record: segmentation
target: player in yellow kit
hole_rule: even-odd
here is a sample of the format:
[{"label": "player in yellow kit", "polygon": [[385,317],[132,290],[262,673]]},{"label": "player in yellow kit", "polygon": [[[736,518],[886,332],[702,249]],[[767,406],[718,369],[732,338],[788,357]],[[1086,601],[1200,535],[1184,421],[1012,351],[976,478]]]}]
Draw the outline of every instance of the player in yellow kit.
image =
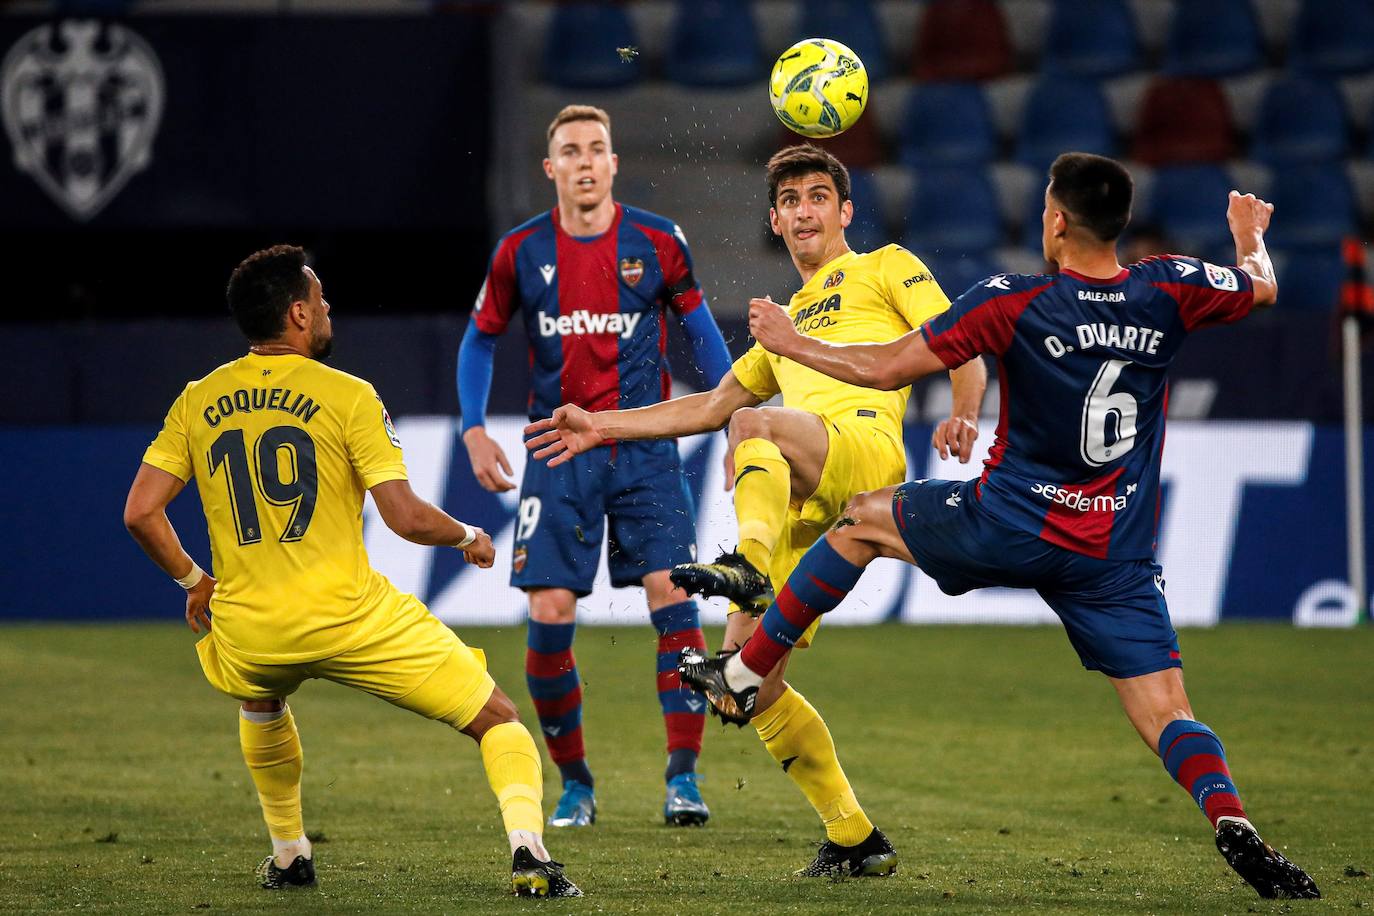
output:
[{"label": "player in yellow kit", "polygon": [[[228,288],[229,308],[250,343],[249,353],[186,385],[146,453],[128,496],[124,521],[142,549],[187,591],[186,619],[194,632],[207,631],[196,645],[203,671],[213,687],[241,702],[240,745],[257,790],[274,849],[258,871],[265,889],[315,884],[312,849],[303,826],[300,791],[303,756],[295,723],[285,699],[309,678],[326,678],[367,692],[461,731],[476,740],[512,846],[512,891],[523,896],[581,896],[542,846],[542,777],[538,751],[509,699],[488,675],[481,651],[467,646],[411,595],[401,593],[369,564],[362,537],[362,497],[369,491],[389,529],[416,543],[460,548],[467,562],[490,568],[494,554],[491,538],[416,496],[407,481],[400,440],[371,384],[322,364],[333,342],[328,304],[301,248],[280,245],[253,254],[235,269]],[[215,577],[209,575],[183,550],[164,508],[195,477],[210,534]]]},{"label": "player in yellow kit", "polygon": [[[569,404],[527,429],[535,456],[556,465],[607,440],[670,437],[729,427],[727,488],[733,485],[740,548],[709,563],[684,564],[673,570],[672,581],[687,591],[729,596],[734,611],[726,621],[725,650],[737,649],[750,637],[762,612],[806,550],[840,515],[848,501],[859,493],[905,480],[902,420],[909,391],[882,392],[846,385],[755,346],[739,359],[714,390],[632,410],[589,413]],[[767,164],[771,227],[784,241],[804,284],[790,301],[788,311],[801,333],[836,343],[896,340],[947,308],[949,301],[920,259],[895,244],[864,255],[850,250],[843,234],[853,215],[848,172],[834,156],[808,143],[776,153]],[[783,680],[784,658],[761,687],[752,710],[717,709],[727,720],[752,722],[769,751],[808,798],[825,825],[827,838],[815,859],[799,875],[890,874],[895,868],[896,852],[862,811],[839,763],[829,731],[815,709]],[[952,416],[938,425],[932,441],[943,456],[970,457],[987,376],[981,362],[973,361],[950,374],[955,394]],[[757,406],[780,392],[784,407]]]}]

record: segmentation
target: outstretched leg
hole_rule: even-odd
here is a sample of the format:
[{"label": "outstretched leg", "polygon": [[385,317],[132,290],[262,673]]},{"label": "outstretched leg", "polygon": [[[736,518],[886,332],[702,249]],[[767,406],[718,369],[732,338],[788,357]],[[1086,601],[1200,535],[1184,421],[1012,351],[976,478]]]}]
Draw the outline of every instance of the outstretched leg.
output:
[{"label": "outstretched leg", "polygon": [[1170,776],[1188,792],[1214,827],[1219,850],[1233,868],[1264,898],[1315,898],[1321,895],[1311,877],[1263,842],[1248,819],[1229,770],[1224,748],[1214,731],[1195,719],[1184,688],[1181,668],[1170,668],[1136,677],[1111,679],[1126,713],[1143,740],[1160,757]]}]

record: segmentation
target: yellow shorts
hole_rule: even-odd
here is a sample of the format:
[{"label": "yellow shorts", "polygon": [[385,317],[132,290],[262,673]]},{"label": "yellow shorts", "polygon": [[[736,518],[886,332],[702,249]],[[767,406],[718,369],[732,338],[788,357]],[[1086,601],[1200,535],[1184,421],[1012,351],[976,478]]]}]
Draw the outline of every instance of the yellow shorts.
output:
[{"label": "yellow shorts", "polygon": [[195,644],[205,676],[214,688],[240,701],[282,698],[294,693],[305,679],[321,678],[364,691],[406,709],[462,729],[470,723],[492,695],[496,685],[488,672],[482,650],[468,647],[413,596],[395,592],[393,599],[373,612],[376,618],[372,632],[359,644],[334,656],[312,662],[276,665],[246,661],[216,639],[214,629]]},{"label": "yellow shorts", "polygon": [[[900,484],[906,479],[906,456],[902,442],[872,420],[852,416],[838,419],[822,418],[827,428],[828,452],[816,490],[801,506],[790,505],[784,528],[772,554],[768,573],[775,590],[780,590],[807,550],[838,520],[851,499],[857,494]],[[821,621],[818,617],[795,644],[799,649],[810,645]]]}]

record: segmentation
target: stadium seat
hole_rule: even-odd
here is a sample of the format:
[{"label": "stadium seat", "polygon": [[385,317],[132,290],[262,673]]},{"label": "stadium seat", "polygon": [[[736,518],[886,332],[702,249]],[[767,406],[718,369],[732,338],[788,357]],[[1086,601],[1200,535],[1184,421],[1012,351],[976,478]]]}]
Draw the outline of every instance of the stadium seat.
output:
[{"label": "stadium seat", "polygon": [[811,37],[828,37],[847,45],[860,57],[869,74],[871,83],[886,79],[889,71],[886,48],[878,15],[870,0],[812,0],[802,6],[798,40]]},{"label": "stadium seat", "polygon": [[979,86],[965,83],[921,84],[912,91],[901,131],[900,161],[905,165],[914,167],[970,165],[986,162],[996,157],[998,141],[988,104]]},{"label": "stadium seat", "polygon": [[994,0],[931,0],[922,14],[912,54],[912,75],[922,81],[974,81],[990,79],[1011,73],[1014,68],[1014,52],[1002,10]]},{"label": "stadium seat", "polygon": [[905,245],[923,258],[928,254],[959,254],[985,252],[1000,244],[1003,232],[996,191],[985,168],[923,168],[917,174],[915,187],[907,213],[903,236]]},{"label": "stadium seat", "polygon": [[995,259],[981,253],[933,253],[928,256],[918,252],[917,254],[927,266],[946,296],[953,300],[981,281],[1005,271]]},{"label": "stadium seat", "polygon": [[1042,219],[1045,203],[1045,184],[1042,180],[1033,183],[1028,190],[1021,219],[1019,238],[1022,245],[1029,251],[1038,253],[1042,252],[1043,223]]},{"label": "stadium seat", "polygon": [[1284,260],[1278,277],[1279,295],[1276,306],[1288,310],[1333,312],[1337,304],[1345,271],[1338,247],[1307,252],[1301,251],[1290,253]]},{"label": "stadium seat", "polygon": [[1139,62],[1139,41],[1134,17],[1125,0],[1056,0],[1049,21],[1041,70],[1047,74],[1102,78],[1119,75],[1135,69]]},{"label": "stadium seat", "polygon": [[1289,45],[1289,63],[1297,71],[1331,74],[1347,74],[1374,69],[1374,0],[1304,0],[1295,20]]},{"label": "stadium seat", "polygon": [[809,142],[828,150],[843,162],[847,167],[857,169],[871,168],[886,162],[879,122],[871,108],[851,127],[836,137],[807,139],[784,127],[780,129],[777,148]]},{"label": "stadium seat", "polygon": [[1274,82],[1267,88],[1260,105],[1249,153],[1251,157],[1272,166],[1309,162],[1334,161],[1345,155],[1348,144],[1348,127],[1344,99],[1335,84],[1320,78],[1294,76]]},{"label": "stadium seat", "polygon": [[672,81],[684,85],[702,87],[732,87],[760,80],[767,69],[761,54],[758,30],[749,3],[744,0],[678,0],[669,53],[666,59],[666,75]]},{"label": "stadium seat", "polygon": [[622,62],[616,48],[638,46],[633,22],[623,7],[612,3],[574,2],[557,5],[547,31],[543,53],[543,73],[547,81],[563,88],[578,89],[617,88],[637,82],[641,76],[641,65],[638,58]]},{"label": "stadium seat", "polygon": [[1065,151],[1078,151],[1110,156],[1116,155],[1116,145],[1109,108],[1101,90],[1095,82],[1047,78],[1038,82],[1027,97],[1021,113],[1015,157],[1018,161],[1040,171],[1048,166],[1056,156]]},{"label": "stadium seat", "polygon": [[1336,248],[1343,237],[1354,232],[1358,222],[1356,201],[1349,179],[1343,167],[1328,165],[1296,166],[1275,170],[1270,199],[1280,217],[1275,219],[1268,234],[1269,241],[1276,248],[1319,248],[1325,246]]},{"label": "stadium seat", "polygon": [[1166,36],[1163,72],[1181,76],[1216,77],[1235,75],[1252,71],[1264,64],[1263,38],[1251,0],[1188,0],[1174,4]]},{"label": "stadium seat", "polygon": [[1225,215],[1229,191],[1235,186],[1227,171],[1215,164],[1161,168],[1155,174],[1153,190],[1145,219],[1161,227],[1166,237],[1177,243],[1181,252],[1208,254],[1214,249],[1227,243],[1231,238]]},{"label": "stadium seat", "polygon": [[850,170],[851,196],[855,210],[854,218],[846,230],[846,238],[851,248],[862,253],[880,248],[893,240],[887,226],[885,207],[877,184],[871,172],[858,168]]},{"label": "stadium seat", "polygon": [[1212,79],[1178,77],[1158,77],[1146,89],[1137,117],[1132,153],[1133,158],[1151,165],[1226,161],[1237,154],[1236,132],[1228,101],[1220,85]]}]

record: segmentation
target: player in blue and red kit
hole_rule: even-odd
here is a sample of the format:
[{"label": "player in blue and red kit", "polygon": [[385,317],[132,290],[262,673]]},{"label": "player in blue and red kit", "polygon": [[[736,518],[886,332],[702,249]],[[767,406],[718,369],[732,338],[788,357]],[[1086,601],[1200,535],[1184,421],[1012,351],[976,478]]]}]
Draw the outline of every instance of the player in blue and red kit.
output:
[{"label": "player in blue and red kit", "polygon": [[[464,441],[478,482],[493,493],[513,489],[509,460],[484,429],[496,340],[519,311],[524,320],[531,368],[530,418],[547,416],[563,403],[596,410],[647,406],[669,397],[666,309],[681,318],[707,389],[730,369],[730,356],[692,271],[692,261],[682,232],[671,220],[615,202],[610,194],[618,160],[612,150],[609,115],[597,107],[567,106],[550,123],[545,171],[556,187],[557,205],[506,234],[496,248],[460,350],[458,385]],[[680,649],[705,647],[695,602],[668,580],[668,569],[695,558],[695,513],[674,440],[608,443],[556,469],[534,461],[526,463],[516,524],[511,584],[527,592],[529,603],[527,679],[550,755],[561,771],[565,790],[549,824],[586,827],[595,821],[596,803],[583,741],[581,680],[573,655],[576,599],[590,593],[599,562],[603,529],[609,521],[608,565],[614,587],[643,586],[658,639],[656,684],[667,732],[665,821],[682,825],[704,823],[710,815],[697,786],[696,762],[704,728],[704,702],[681,684],[675,666]]]},{"label": "player in blue and red kit", "polygon": [[922,328],[886,345],[834,345],[800,335],[779,307],[759,299],[751,303],[751,332],[764,348],[850,384],[890,390],[987,354],[998,360],[1002,414],[982,477],[967,481],[920,480],[860,495],[846,509],[846,517],[807,553],[742,651],[723,660],[685,652],[680,674],[728,709],[750,709],[759,683],[816,617],[837,606],[872,560],[886,555],[917,565],[951,596],[984,587],[1034,588],[1061,619],[1084,666],[1108,676],[1137,732],[1211,821],[1219,849],[1232,867],[1264,897],[1320,897],[1312,878],[1264,843],[1246,816],[1219,738],[1194,715],[1184,688],[1178,642],[1167,611],[1162,570],[1154,556],[1169,366],[1187,335],[1200,328],[1233,322],[1276,301],[1277,288],[1263,239],[1273,207],[1251,195],[1231,193],[1227,213],[1239,266],[1224,267],[1170,254],[1121,267],[1115,242],[1129,221],[1133,181],[1120,163],[1074,152],[1059,157],[1051,168],[1043,219],[1043,254],[1060,268],[1057,275],[997,275],[977,284]]}]

